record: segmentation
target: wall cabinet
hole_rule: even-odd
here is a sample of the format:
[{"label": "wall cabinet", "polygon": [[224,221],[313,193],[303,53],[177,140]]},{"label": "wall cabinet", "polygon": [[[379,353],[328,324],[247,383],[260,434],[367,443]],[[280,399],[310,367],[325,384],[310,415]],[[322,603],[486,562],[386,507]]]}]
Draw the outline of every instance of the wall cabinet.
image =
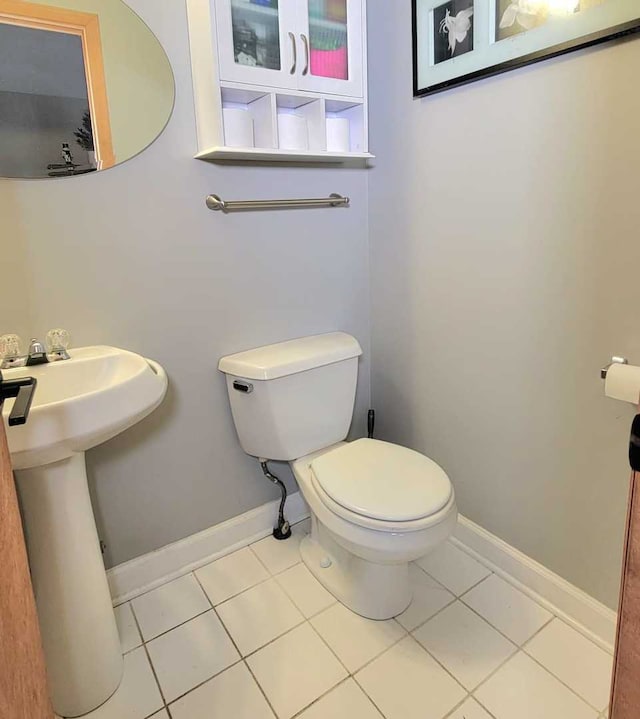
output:
[{"label": "wall cabinet", "polygon": [[363,17],[361,0],[215,0],[220,78],[224,80],[266,85],[274,87],[359,97],[363,97]]},{"label": "wall cabinet", "polygon": [[365,0],[187,0],[199,145],[197,157],[203,159],[230,159],[339,162],[347,159],[372,157],[368,151]]}]

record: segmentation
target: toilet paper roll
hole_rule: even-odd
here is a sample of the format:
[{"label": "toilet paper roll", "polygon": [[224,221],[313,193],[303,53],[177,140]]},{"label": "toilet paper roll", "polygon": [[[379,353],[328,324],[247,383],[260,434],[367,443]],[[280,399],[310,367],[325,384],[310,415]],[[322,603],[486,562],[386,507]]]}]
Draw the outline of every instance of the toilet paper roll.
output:
[{"label": "toilet paper roll", "polygon": [[249,111],[239,108],[223,108],[225,145],[229,147],[255,147],[254,132],[254,124],[253,119]]},{"label": "toilet paper roll", "polygon": [[327,146],[327,151],[332,152],[350,152],[350,121],[346,118],[339,118],[327,117],[326,122]]},{"label": "toilet paper roll", "polygon": [[279,144],[280,149],[297,150],[308,150],[309,146],[308,131],[308,127],[306,119],[302,116],[296,114],[278,113],[278,120]]},{"label": "toilet paper roll", "polygon": [[613,364],[608,368],[605,383],[605,395],[610,398],[627,402],[638,405],[640,398],[640,367],[631,365],[617,364]]}]

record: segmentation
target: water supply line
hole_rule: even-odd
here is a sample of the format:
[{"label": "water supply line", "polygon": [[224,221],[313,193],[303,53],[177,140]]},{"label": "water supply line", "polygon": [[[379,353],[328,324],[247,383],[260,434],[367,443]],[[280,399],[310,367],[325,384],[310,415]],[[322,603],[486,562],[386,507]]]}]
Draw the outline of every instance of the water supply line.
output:
[{"label": "water supply line", "polygon": [[375,423],[375,409],[369,409],[368,413],[367,430],[368,428],[367,435],[369,439],[373,439],[374,435]]},{"label": "water supply line", "polygon": [[268,460],[260,457],[259,462],[262,469],[263,473],[268,479],[279,487],[281,492],[281,500],[279,508],[278,519],[277,525],[273,531],[274,538],[278,540],[284,540],[290,538],[292,533],[289,522],[285,519],[284,510],[287,497],[287,490],[285,485],[278,477],[271,473],[268,467]]}]

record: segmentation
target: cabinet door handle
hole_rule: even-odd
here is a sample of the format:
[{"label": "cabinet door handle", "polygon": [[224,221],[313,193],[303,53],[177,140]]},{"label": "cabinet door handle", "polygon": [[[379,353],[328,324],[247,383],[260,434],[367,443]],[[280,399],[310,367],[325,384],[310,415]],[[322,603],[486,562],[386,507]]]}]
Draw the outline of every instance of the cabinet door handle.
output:
[{"label": "cabinet door handle", "polygon": [[310,55],[309,40],[305,34],[301,34],[301,38],[303,42],[305,47],[306,57],[306,63],[302,73],[303,77],[307,75],[309,71],[310,59]]},{"label": "cabinet door handle", "polygon": [[297,67],[297,49],[296,40],[295,36],[293,32],[289,32],[288,34],[292,42],[292,51],[293,63],[290,70],[290,74],[295,74]]}]

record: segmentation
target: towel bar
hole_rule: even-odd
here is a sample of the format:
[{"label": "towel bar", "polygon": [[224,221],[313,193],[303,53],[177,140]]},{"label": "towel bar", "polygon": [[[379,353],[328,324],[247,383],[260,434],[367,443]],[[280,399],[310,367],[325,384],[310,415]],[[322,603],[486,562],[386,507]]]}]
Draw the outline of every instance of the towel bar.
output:
[{"label": "towel bar", "polygon": [[224,201],[218,196],[213,194],[206,197],[206,205],[210,210],[227,212],[251,210],[285,209],[292,208],[308,208],[348,206],[350,202],[350,198],[334,193],[327,198],[307,199],[260,200],[230,201]]}]

